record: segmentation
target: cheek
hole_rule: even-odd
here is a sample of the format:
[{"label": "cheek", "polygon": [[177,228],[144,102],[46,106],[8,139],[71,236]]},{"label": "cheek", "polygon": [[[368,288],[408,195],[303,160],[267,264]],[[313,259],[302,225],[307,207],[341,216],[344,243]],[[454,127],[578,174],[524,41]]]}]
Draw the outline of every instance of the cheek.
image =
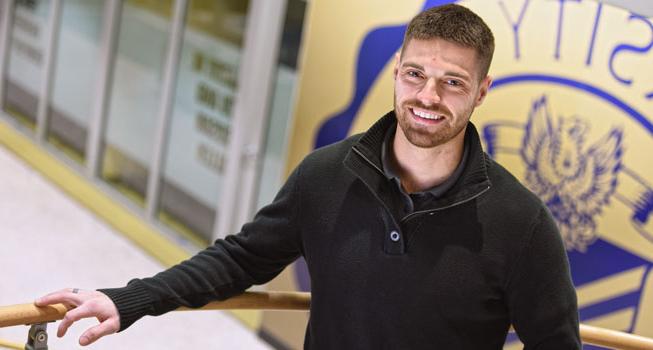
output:
[{"label": "cheek", "polygon": [[411,99],[415,94],[415,88],[412,87],[406,84],[402,84],[399,83],[395,84],[395,97],[397,101],[403,101],[409,99]]},{"label": "cheek", "polygon": [[475,105],[475,101],[472,96],[464,94],[457,93],[453,93],[448,95],[446,99],[443,99],[450,110],[455,113],[459,114],[465,114],[469,112]]},{"label": "cheek", "polygon": [[395,85],[394,94],[395,102],[400,102],[404,100],[405,98],[405,93],[403,89],[397,85]]},{"label": "cheek", "polygon": [[465,93],[464,91],[460,90],[451,90],[447,91],[444,91],[439,94],[442,100],[447,102],[450,105],[455,105],[457,106],[462,105],[471,100],[470,96]]}]

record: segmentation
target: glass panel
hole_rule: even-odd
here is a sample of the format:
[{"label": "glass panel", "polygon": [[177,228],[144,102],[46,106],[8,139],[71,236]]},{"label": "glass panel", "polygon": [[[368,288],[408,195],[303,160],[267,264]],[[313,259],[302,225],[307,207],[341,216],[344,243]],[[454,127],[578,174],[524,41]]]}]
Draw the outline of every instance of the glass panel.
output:
[{"label": "glass panel", "polygon": [[104,0],[65,0],[63,3],[62,16],[58,38],[52,88],[51,101],[49,108],[49,134],[48,140],[63,150],[74,159],[83,162],[89,120],[92,113],[92,103],[95,102],[94,97],[98,67],[99,45],[101,40],[102,20]]},{"label": "glass panel", "polygon": [[248,1],[236,0],[195,0],[190,2],[181,57],[168,145],[164,163],[159,218],[183,231],[200,235],[205,242],[211,239],[222,182],[231,125],[231,110],[236,89],[238,65],[240,60]]},{"label": "glass panel", "polygon": [[279,55],[277,72],[272,99],[271,107],[266,136],[266,140],[261,171],[257,203],[257,209],[271,202],[285,179],[285,165],[293,101],[293,93],[297,77],[297,61],[301,38],[306,4],[305,0],[288,0],[287,9]]},{"label": "glass panel", "polygon": [[135,0],[124,2],[122,9],[112,88],[110,98],[106,131],[104,138],[105,144],[100,176],[137,203],[143,205],[153,144],[160,98],[163,72],[171,23],[172,0],[158,1]]},{"label": "glass panel", "polygon": [[35,127],[39,94],[42,78],[42,71],[44,67],[44,55],[48,14],[51,2],[47,0],[24,0],[15,2],[12,30],[7,69],[5,73],[5,85],[4,110],[34,130]]}]

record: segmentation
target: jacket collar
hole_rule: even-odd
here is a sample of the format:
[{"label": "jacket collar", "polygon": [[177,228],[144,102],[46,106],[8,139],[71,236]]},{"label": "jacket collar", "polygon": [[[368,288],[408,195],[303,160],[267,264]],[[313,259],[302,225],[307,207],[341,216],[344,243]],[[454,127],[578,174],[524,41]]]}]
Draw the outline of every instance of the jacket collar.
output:
[{"label": "jacket collar", "polygon": [[[371,128],[360,137],[344,160],[345,165],[385,202],[384,197],[391,195],[385,189],[384,182],[388,182],[382,171],[382,150],[383,140],[387,130],[396,123],[396,117],[393,110],[378,120]],[[466,165],[458,180],[449,191],[435,202],[433,209],[442,209],[468,201],[478,196],[487,190],[491,185],[487,172],[487,162],[476,127],[469,121],[465,134],[465,138],[469,143],[469,157]]]}]

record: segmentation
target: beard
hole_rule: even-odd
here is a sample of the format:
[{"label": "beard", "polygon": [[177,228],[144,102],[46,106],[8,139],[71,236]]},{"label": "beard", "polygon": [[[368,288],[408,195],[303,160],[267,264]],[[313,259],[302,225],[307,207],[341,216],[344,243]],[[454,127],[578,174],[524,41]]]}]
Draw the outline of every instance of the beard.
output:
[{"label": "beard", "polygon": [[[440,106],[436,108],[425,106],[418,101],[404,101],[402,105],[398,107],[396,97],[393,104],[398,125],[409,142],[415,146],[421,148],[432,148],[446,143],[450,141],[465,130],[468,121],[473,109],[469,111],[464,111],[468,118],[453,118],[451,112],[446,107]],[[434,112],[445,116],[445,120],[441,121],[439,125],[420,125],[415,122],[408,106]]]}]

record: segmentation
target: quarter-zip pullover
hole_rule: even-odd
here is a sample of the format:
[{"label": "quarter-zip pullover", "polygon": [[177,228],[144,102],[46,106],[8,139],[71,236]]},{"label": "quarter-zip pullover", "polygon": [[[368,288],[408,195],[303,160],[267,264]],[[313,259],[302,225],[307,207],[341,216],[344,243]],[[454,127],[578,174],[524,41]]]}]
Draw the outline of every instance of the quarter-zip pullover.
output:
[{"label": "quarter-zip pullover", "polygon": [[315,151],[305,158],[289,178],[273,202],[262,209],[239,233],[220,240],[194,257],[151,278],[131,280],[127,287],[101,290],[115,302],[120,314],[122,331],[143,315],[158,315],[181,306],[198,307],[216,299],[224,299],[242,292],[251,285],[266,283],[301,255],[306,259],[311,278],[312,300],[305,341],[305,349],[501,349],[511,323],[528,349],[580,349],[576,298],[563,245],[554,221],[543,203],[482,151],[479,137],[473,124],[468,124],[465,136],[469,146],[468,159],[458,179],[446,193],[430,202],[428,206],[405,215],[391,205],[397,202],[397,192],[383,174],[382,145],[386,131],[397,123],[394,113],[390,111],[365,133]]}]

